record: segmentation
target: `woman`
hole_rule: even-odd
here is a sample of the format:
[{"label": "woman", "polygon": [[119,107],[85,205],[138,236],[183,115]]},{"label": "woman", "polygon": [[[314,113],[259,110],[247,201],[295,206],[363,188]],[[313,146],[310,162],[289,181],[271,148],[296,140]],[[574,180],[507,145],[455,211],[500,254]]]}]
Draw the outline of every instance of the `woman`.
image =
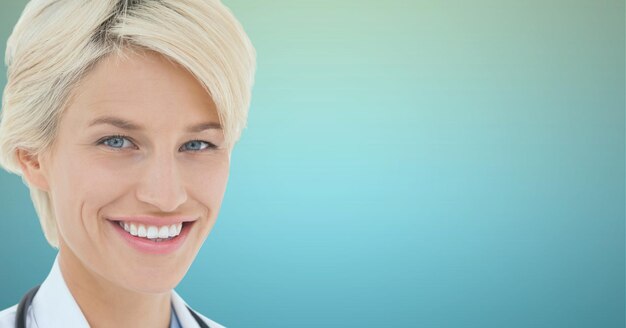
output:
[{"label": "woman", "polygon": [[46,238],[58,252],[51,271],[38,290],[34,289],[21,303],[0,312],[0,327],[222,327],[215,322],[193,311],[173,289],[181,281],[216,221],[228,179],[231,152],[245,126],[256,66],[256,53],[243,29],[228,9],[217,0],[33,0],[26,7],[7,43],[8,81],[4,92],[0,136],[0,164],[7,170],[22,176],[29,189]]}]

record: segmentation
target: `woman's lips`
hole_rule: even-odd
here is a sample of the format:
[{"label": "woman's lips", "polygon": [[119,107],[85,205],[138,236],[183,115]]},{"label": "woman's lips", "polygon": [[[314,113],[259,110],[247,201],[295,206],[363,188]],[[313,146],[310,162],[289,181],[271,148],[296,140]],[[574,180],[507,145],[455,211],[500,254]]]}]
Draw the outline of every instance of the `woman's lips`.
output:
[{"label": "woman's lips", "polygon": [[180,234],[172,238],[159,241],[151,240],[145,237],[134,236],[119,225],[119,221],[115,221],[107,220],[124,241],[131,247],[143,253],[150,254],[168,254],[175,251],[181,247],[188,235],[195,221],[189,222],[183,222]]}]

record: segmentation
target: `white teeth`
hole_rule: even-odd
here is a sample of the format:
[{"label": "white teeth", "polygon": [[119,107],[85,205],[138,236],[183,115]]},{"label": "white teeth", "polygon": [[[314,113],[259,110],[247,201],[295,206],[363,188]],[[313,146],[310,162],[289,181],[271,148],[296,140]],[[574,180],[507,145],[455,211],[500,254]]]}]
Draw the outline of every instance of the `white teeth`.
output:
[{"label": "white teeth", "polygon": [[143,225],[139,225],[138,229],[137,233],[138,231],[138,236],[141,237],[145,237],[147,236],[147,232],[145,226]]},{"label": "white teeth", "polygon": [[130,226],[130,234],[134,236],[137,236],[137,229],[136,225],[131,223]]},{"label": "white teeth", "polygon": [[144,224],[133,223],[123,222],[117,222],[123,229],[131,234],[131,235],[161,241],[161,239],[166,239],[178,236],[182,229],[182,223],[173,224],[168,226],[156,226],[150,225],[146,227]]},{"label": "white teeth", "polygon": [[152,239],[157,238],[158,232],[158,228],[155,226],[149,226],[147,229],[147,238],[148,238]]},{"label": "white teeth", "polygon": [[158,231],[158,237],[161,238],[168,238],[169,236],[169,227],[167,226],[162,226]]},{"label": "white teeth", "polygon": [[168,230],[169,236],[175,236],[179,233],[177,233],[178,230],[175,224],[174,224],[170,226],[169,226]]}]

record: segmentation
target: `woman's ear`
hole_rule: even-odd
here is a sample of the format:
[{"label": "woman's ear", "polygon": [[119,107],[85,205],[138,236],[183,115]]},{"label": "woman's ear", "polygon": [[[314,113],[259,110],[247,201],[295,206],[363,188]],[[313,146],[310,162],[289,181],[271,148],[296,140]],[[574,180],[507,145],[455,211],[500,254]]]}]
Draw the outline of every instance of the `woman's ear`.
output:
[{"label": "woman's ear", "polygon": [[27,181],[28,181],[29,185],[34,186],[41,190],[45,191],[49,191],[49,185],[44,171],[41,165],[41,156],[33,154],[24,149],[18,148],[16,151],[17,157],[23,174]]}]

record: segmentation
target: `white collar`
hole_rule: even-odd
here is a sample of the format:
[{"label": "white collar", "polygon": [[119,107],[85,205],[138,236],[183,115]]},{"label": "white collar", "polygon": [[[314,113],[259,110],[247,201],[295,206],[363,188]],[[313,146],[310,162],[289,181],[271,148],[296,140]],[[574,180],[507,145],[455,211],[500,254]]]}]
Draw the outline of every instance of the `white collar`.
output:
[{"label": "white collar", "polygon": [[[58,253],[51,270],[49,274],[42,284],[34,298],[31,306],[28,310],[27,320],[30,327],[45,328],[67,328],[69,322],[73,328],[90,328],[77,303],[71,294],[62,276],[58,262]],[[191,314],[186,307],[187,305],[181,297],[177,294],[175,290],[172,290],[172,305],[180,323],[182,328],[199,328],[199,326]],[[223,326],[199,314],[211,328],[224,328]]]}]

